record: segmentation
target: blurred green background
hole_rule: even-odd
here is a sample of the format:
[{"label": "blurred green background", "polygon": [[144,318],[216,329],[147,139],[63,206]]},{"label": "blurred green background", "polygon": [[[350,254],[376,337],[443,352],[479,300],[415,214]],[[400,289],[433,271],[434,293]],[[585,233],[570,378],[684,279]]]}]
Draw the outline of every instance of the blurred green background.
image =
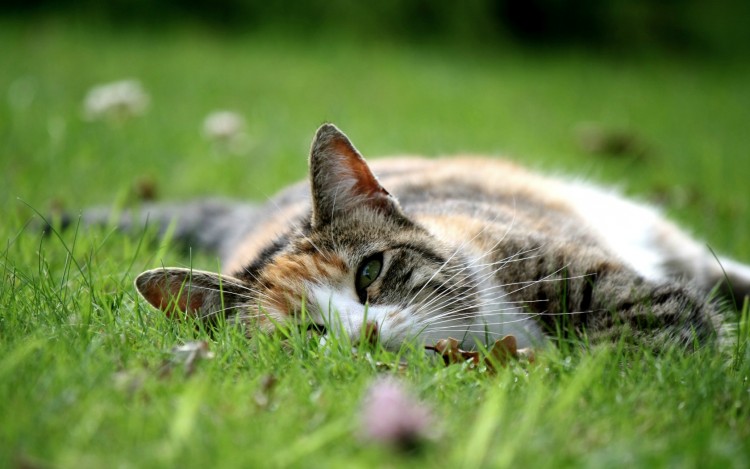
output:
[{"label": "blurred green background", "polygon": [[[434,157],[462,152],[508,157],[545,172],[619,186],[625,193],[660,206],[719,251],[750,263],[750,32],[750,1],[543,0],[354,2],[313,0],[308,2],[91,0],[16,0],[0,6],[0,241],[0,467],[285,467],[424,467],[588,466],[597,467],[747,467],[749,454],[747,311],[730,358],[708,349],[689,355],[661,356],[557,350],[544,354],[539,367],[512,367],[494,378],[459,366],[445,368],[423,357],[410,363],[405,378],[421,397],[437,406],[446,436],[421,454],[400,457],[356,437],[361,397],[374,376],[383,373],[378,360],[396,363],[396,357],[324,350],[300,340],[291,351],[285,341],[260,336],[248,342],[239,328],[224,328],[215,336],[157,314],[134,293],[133,276],[162,264],[217,269],[216,259],[183,253],[108,229],[71,231],[45,238],[29,222],[37,212],[74,214],[91,205],[130,206],[145,200],[178,200],[216,194],[260,201],[307,173],[306,158],[313,132],[327,120],[345,130],[366,157],[409,153]],[[196,373],[163,373],[173,345],[205,339],[217,357],[198,365]],[[269,407],[256,403],[267,376],[280,379]]]},{"label": "blurred green background", "polygon": [[569,43],[628,47],[637,46],[664,46],[682,50],[690,48],[721,48],[750,37],[746,25],[750,6],[742,0],[722,0],[711,2],[691,0],[468,0],[459,4],[449,0],[386,0],[371,4],[349,0],[285,0],[273,2],[254,0],[112,0],[105,2],[94,0],[11,0],[5,2],[7,11],[23,17],[41,13],[57,13],[107,21],[114,25],[126,23],[161,28],[166,23],[196,21],[223,31],[243,32],[262,29],[279,29],[296,34],[332,31],[365,37],[395,36],[402,39],[458,41],[472,43],[509,39],[521,42],[554,44]]},{"label": "blurred green background", "polygon": [[[0,15],[0,88],[6,98],[0,101],[1,209],[23,222],[30,213],[17,197],[43,212],[62,209],[73,213],[94,204],[130,204],[140,198],[174,199],[216,194],[261,200],[306,173],[305,158],[311,136],[318,124],[331,120],[347,132],[367,157],[408,152],[432,156],[464,152],[507,156],[547,171],[621,184],[625,191],[662,205],[718,248],[749,260],[750,192],[746,183],[750,169],[750,99],[748,58],[750,3],[741,1],[701,2],[694,0],[647,1],[474,0],[463,3],[415,0],[366,3],[340,0],[299,2],[114,0],[110,1],[6,1]],[[145,112],[129,117],[87,119],[84,102],[92,87],[124,79],[137,80],[150,102]],[[234,111],[243,121],[243,143],[230,147],[205,136],[202,130],[207,114],[224,109]]]}]

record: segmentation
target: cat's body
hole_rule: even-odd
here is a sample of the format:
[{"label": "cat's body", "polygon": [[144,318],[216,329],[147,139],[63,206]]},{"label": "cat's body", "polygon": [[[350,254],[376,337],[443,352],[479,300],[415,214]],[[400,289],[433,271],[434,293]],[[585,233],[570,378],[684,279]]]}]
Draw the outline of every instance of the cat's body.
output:
[{"label": "cat's body", "polygon": [[[387,348],[398,348],[405,340],[432,343],[445,337],[457,337],[465,348],[490,343],[508,333],[516,336],[522,346],[541,345],[549,335],[561,336],[586,334],[592,340],[615,340],[624,335],[650,345],[702,343],[715,336],[721,322],[714,306],[706,302],[707,292],[723,280],[722,268],[710,252],[651,209],[590,185],[541,176],[503,160],[469,158],[431,160],[411,158],[374,161],[368,166],[343,134],[330,124],[319,128],[311,151],[311,181],[290,187],[262,207],[204,208],[214,227],[201,227],[197,220],[191,230],[217,231],[217,226],[226,227],[203,243],[218,248],[223,257],[223,276],[177,269],[159,269],[142,274],[135,284],[150,303],[170,312],[170,299],[183,290],[178,309],[208,318],[222,311],[227,317],[269,330],[279,321],[295,320],[304,310],[311,320],[331,332],[342,331],[355,341],[376,335]],[[729,260],[721,259],[737,295],[750,292],[750,268]]]}]

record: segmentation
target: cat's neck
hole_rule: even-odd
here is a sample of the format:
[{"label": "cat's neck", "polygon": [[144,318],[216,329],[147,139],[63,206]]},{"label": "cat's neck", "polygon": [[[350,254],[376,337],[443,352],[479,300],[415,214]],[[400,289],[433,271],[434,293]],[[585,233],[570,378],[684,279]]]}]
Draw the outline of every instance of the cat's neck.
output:
[{"label": "cat's neck", "polygon": [[477,342],[488,345],[506,335],[514,335],[517,339],[520,347],[539,346],[546,342],[542,329],[531,313],[513,299],[510,293],[519,287],[519,285],[504,284],[498,274],[506,264],[526,257],[525,249],[520,248],[511,253],[506,253],[512,225],[500,230],[492,228],[487,222],[465,215],[425,215],[416,217],[420,224],[436,237],[448,245],[449,256],[461,260],[467,273],[475,283],[478,296],[479,313],[476,317],[467,334],[459,339],[466,348],[473,348]]}]

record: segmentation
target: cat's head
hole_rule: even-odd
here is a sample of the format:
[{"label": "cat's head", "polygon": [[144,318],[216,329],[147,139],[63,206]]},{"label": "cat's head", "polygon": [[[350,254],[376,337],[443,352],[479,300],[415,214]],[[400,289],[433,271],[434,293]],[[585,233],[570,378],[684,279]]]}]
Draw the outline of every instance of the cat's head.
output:
[{"label": "cat's head", "polygon": [[244,321],[262,330],[271,330],[278,324],[298,321],[304,314],[316,328],[331,334],[344,333],[355,342],[376,337],[388,348],[398,348],[403,341],[417,338],[426,343],[449,336],[460,337],[477,316],[477,288],[464,259],[453,248],[443,244],[404,212],[397,201],[378,181],[363,158],[344,134],[332,125],[323,125],[315,135],[309,159],[310,173],[311,208],[307,219],[289,221],[289,231],[266,249],[245,269],[233,276],[181,269],[157,269],[143,273],[136,280],[137,289],[149,303],[171,315],[176,312],[208,319],[222,313],[232,320]]}]

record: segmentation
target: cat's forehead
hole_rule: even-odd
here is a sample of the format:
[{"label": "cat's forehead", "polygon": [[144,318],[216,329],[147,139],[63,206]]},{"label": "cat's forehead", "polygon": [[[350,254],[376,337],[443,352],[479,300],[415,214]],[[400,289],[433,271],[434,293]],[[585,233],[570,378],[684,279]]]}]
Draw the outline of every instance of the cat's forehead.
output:
[{"label": "cat's forehead", "polygon": [[351,216],[333,220],[324,226],[312,229],[308,235],[299,237],[296,241],[300,246],[307,246],[306,250],[310,250],[309,245],[314,243],[323,248],[339,251],[343,250],[360,251],[385,250],[393,244],[400,244],[419,240],[423,242],[427,236],[426,232],[412,223],[398,220],[368,211],[362,211]]},{"label": "cat's forehead", "polygon": [[[438,259],[445,257],[446,248],[424,228],[406,219],[401,220],[370,212],[363,212],[334,218],[328,223],[317,227],[312,225],[309,218],[300,219],[288,230],[259,252],[256,257],[235,272],[235,276],[251,282],[258,282],[266,270],[275,265],[282,264],[289,265],[315,263],[317,257],[323,261],[336,260],[323,271],[348,270],[354,268],[365,258],[374,254],[409,247],[413,253],[427,253],[427,257]],[[295,269],[296,276],[303,273]]]}]

